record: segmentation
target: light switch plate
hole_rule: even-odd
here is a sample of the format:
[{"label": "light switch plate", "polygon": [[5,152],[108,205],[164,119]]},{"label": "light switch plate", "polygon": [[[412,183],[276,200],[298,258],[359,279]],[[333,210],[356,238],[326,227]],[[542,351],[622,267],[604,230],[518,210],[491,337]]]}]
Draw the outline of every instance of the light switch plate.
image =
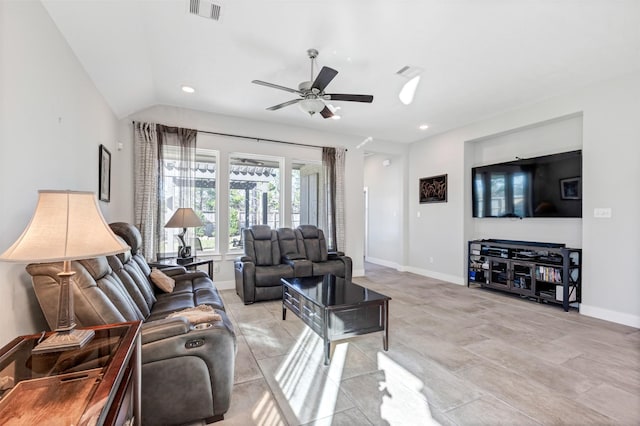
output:
[{"label": "light switch plate", "polygon": [[611,218],[612,216],[612,209],[610,208],[594,208],[594,218]]}]

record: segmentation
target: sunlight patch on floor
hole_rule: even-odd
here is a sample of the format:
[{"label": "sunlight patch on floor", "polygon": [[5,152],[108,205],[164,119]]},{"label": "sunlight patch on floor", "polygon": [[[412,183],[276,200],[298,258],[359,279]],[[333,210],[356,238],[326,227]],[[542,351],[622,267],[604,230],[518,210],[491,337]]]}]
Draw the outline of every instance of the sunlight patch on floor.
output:
[{"label": "sunlight patch on floor", "polygon": [[[335,383],[328,379],[321,368],[324,357],[322,341],[309,329],[305,329],[301,333],[292,349],[279,367],[275,374],[276,381],[293,414],[298,419],[313,419],[333,414],[335,409],[339,391],[339,381]],[[329,368],[329,374],[333,377],[340,377],[344,368],[347,348],[345,344],[336,349]]]},{"label": "sunlight patch on floor", "polygon": [[422,425],[438,426],[438,422],[432,418],[431,411],[426,398],[422,393],[424,383],[411,373],[382,352],[378,352],[377,358],[379,370],[384,372],[384,380],[379,383],[379,390],[382,394],[380,410],[381,418],[387,421],[391,426],[416,424],[417,420]]},{"label": "sunlight patch on floor", "polygon": [[252,413],[252,419],[255,425],[260,426],[281,426],[286,425],[285,420],[281,418],[281,416],[274,400],[269,392],[265,392],[256,405]]}]

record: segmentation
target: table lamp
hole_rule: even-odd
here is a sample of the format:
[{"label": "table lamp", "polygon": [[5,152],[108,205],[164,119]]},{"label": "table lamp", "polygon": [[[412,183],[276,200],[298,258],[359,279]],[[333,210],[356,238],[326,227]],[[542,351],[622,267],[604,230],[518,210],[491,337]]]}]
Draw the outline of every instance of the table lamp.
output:
[{"label": "table lamp", "polygon": [[73,297],[70,287],[70,279],[76,273],[70,269],[70,261],[92,258],[125,252],[129,247],[111,231],[98,206],[96,196],[93,192],[63,191],[44,191],[39,191],[38,202],[33,216],[27,227],[17,241],[0,256],[0,260],[19,263],[28,263],[63,262],[63,270],[58,275],[60,287],[57,319],[55,333],[32,349],[34,353],[56,352],[79,348],[91,340],[94,334],[93,330],[76,330]]},{"label": "table lamp", "polygon": [[203,222],[201,220],[196,214],[192,208],[179,208],[173,215],[165,225],[165,228],[182,228],[182,232],[177,235],[180,241],[181,245],[179,248],[178,254],[179,258],[189,258],[191,255],[191,247],[186,245],[184,237],[188,227],[196,227],[203,226]]}]

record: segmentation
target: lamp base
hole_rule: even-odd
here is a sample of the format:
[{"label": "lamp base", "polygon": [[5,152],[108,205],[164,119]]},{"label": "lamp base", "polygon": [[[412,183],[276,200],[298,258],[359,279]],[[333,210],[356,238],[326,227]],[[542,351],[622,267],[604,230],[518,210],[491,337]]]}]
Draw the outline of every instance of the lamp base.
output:
[{"label": "lamp base", "polygon": [[67,331],[58,331],[37,345],[32,351],[32,353],[41,353],[58,352],[81,348],[93,338],[95,334],[93,330],[78,330],[75,329]]},{"label": "lamp base", "polygon": [[183,265],[191,263],[195,260],[194,259],[193,257],[188,257],[182,258],[178,257],[180,258],[176,258],[176,263],[180,264],[178,265]]},{"label": "lamp base", "polygon": [[178,257],[181,258],[190,258],[191,256],[191,246],[180,246],[178,252]]}]

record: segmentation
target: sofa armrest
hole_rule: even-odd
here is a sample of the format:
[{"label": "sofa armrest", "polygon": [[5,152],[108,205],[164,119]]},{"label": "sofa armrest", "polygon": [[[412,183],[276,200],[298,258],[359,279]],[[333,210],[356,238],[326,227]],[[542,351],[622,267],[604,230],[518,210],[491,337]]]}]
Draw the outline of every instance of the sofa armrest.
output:
[{"label": "sofa armrest", "polygon": [[190,323],[185,317],[174,318],[158,320],[143,324],[141,335],[142,344],[144,344],[160,340],[170,337],[188,333],[190,329]]},{"label": "sofa armrest", "polygon": [[244,255],[242,256],[238,256],[235,260],[235,262],[240,262],[244,263],[248,262],[249,263],[254,263],[253,258]]},{"label": "sofa armrest", "polygon": [[290,254],[283,255],[282,258],[282,262],[284,263],[288,263],[289,261],[298,260],[306,260],[305,256],[299,253],[288,253]]},{"label": "sofa armrest", "polygon": [[142,403],[146,424],[177,424],[223,414],[229,407],[233,384],[236,352],[236,337],[232,326],[224,311],[216,311],[222,316],[222,321],[214,321],[209,328],[195,329],[184,318],[173,318],[174,323],[166,324],[167,320],[152,321],[146,326],[155,332],[154,337],[165,336],[156,340],[143,339],[142,350]]},{"label": "sofa armrest", "polygon": [[170,276],[176,281],[188,280],[192,280],[199,277],[208,278],[209,278],[209,276],[206,272],[197,270],[192,270],[194,271],[187,271],[183,273]]},{"label": "sofa armrest", "polygon": [[338,259],[344,256],[345,255],[344,252],[338,251],[331,251],[329,252],[328,253],[328,258],[331,259]]},{"label": "sofa armrest", "polygon": [[162,272],[171,277],[175,275],[183,274],[183,273],[187,272],[186,268],[182,266],[167,266],[169,267],[158,268],[162,270]]}]

